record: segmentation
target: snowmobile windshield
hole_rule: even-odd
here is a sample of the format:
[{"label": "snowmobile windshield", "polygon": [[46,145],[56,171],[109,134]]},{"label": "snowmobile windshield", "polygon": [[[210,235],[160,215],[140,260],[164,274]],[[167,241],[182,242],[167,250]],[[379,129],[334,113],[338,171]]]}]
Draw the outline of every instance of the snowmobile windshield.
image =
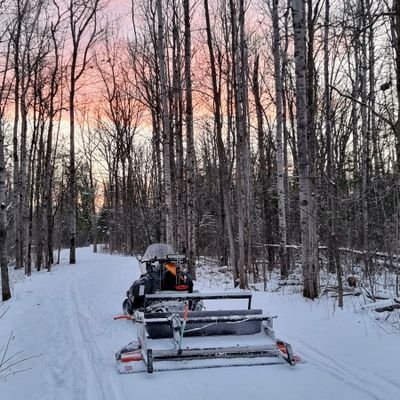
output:
[{"label": "snowmobile windshield", "polygon": [[156,244],[151,244],[146,250],[143,256],[143,261],[146,261],[154,259],[165,259],[169,254],[173,254],[175,253],[173,249],[170,245],[162,243],[154,243]]},{"label": "snowmobile windshield", "polygon": [[162,243],[156,243],[149,245],[144,254],[141,263],[139,264],[142,275],[146,273],[146,264],[149,260],[164,259],[170,254],[174,254],[174,250],[173,249],[170,245]]}]

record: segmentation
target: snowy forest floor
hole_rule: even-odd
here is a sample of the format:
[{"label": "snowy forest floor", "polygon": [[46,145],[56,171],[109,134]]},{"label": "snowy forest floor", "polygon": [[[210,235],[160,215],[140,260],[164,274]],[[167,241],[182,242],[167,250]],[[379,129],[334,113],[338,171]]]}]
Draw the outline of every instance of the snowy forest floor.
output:
[{"label": "snowy forest floor", "polygon": [[[147,374],[119,375],[115,367],[114,352],[137,337],[134,326],[129,321],[113,321],[113,316],[119,313],[126,290],[139,275],[138,263],[131,257],[95,254],[88,248],[78,249],[76,266],[68,265],[67,252],[62,253],[62,262],[50,272],[34,273],[30,278],[18,277],[13,271],[13,299],[0,305],[0,330],[0,364],[11,333],[12,337],[6,357],[16,356],[11,360],[29,359],[0,374],[25,370],[0,380],[0,400],[121,400],[160,399],[211,400],[268,399],[291,400],[297,399],[318,400],[350,399],[355,400],[398,400],[400,395],[398,364],[400,357],[400,332],[376,318],[373,311],[362,310],[362,297],[346,297],[344,310],[336,309],[334,299],[325,297],[316,301],[307,301],[298,294],[258,291],[254,293],[253,306],[278,317],[274,322],[277,336],[291,343],[295,351],[307,362],[292,368],[286,365],[228,368]],[[225,274],[212,272],[203,265],[194,288],[206,292],[211,291],[232,290],[231,283]]]}]

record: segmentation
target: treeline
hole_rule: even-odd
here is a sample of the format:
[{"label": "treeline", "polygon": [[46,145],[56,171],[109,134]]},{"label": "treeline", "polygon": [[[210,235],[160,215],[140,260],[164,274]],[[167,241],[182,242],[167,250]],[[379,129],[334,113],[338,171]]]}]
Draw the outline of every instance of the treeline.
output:
[{"label": "treeline", "polygon": [[[374,252],[398,253],[399,236],[400,76],[400,2],[361,0],[256,0],[205,0],[133,1],[130,8],[116,10],[101,0],[80,1],[4,0],[0,1],[0,254],[3,300],[9,297],[7,266],[10,259],[29,275],[33,269],[52,268],[57,248],[70,247],[70,263],[76,263],[75,246],[103,243],[110,252],[140,253],[151,242],[166,241],[187,255],[191,274],[195,275],[195,257],[200,254],[218,257],[222,263],[229,264],[240,287],[246,287],[249,270],[262,258],[279,267],[282,277],[287,277],[293,264],[287,246],[300,244],[305,297],[318,297],[321,262],[336,275],[341,292],[342,271],[339,247],[361,250],[365,274],[372,276],[375,272]],[[328,246],[327,257],[319,257],[318,245]]]}]

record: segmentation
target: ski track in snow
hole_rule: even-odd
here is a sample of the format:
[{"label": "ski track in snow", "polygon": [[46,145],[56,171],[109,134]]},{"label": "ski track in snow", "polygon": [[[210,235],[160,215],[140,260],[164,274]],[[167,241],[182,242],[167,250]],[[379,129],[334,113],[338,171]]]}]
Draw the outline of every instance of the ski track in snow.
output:
[{"label": "ski track in snow", "polygon": [[[94,371],[93,360],[90,356],[89,350],[92,341],[85,336],[79,321],[79,315],[76,303],[74,286],[78,280],[85,279],[86,276],[94,272],[87,268],[73,267],[77,269],[72,277],[64,286],[65,290],[61,293],[57,295],[58,309],[62,310],[59,315],[52,315],[54,333],[51,333],[51,342],[55,343],[59,340],[67,340],[68,344],[63,350],[57,354],[50,354],[51,359],[54,361],[54,371],[50,368],[50,372],[57,385],[63,392],[63,398],[66,400],[71,398],[71,393],[80,393],[83,399],[105,399],[100,388],[99,380]],[[70,335],[64,335],[68,331]]]},{"label": "ski track in snow", "polygon": [[[375,400],[387,400],[386,394],[382,397],[381,393],[388,390],[388,384],[393,390],[393,396],[399,395],[400,391],[400,384],[381,376],[351,365],[334,358],[312,347],[301,340],[296,340],[303,345],[296,348],[308,362],[316,366],[325,373],[333,376],[358,390],[371,398]],[[373,380],[375,389],[371,390],[370,385]]]},{"label": "ski track in snow", "polygon": [[90,327],[95,325],[95,319],[89,309],[84,315],[82,312],[82,308],[79,304],[85,304],[81,300],[80,292],[77,288],[77,281],[73,280],[71,287],[71,297],[73,300],[75,311],[77,318],[77,324],[79,328],[79,336],[81,336],[86,345],[86,358],[89,362],[89,368],[94,372],[93,377],[96,384],[97,393],[95,397],[87,395],[87,398],[94,398],[103,400],[125,398],[124,393],[122,396],[120,387],[114,384],[114,381],[110,380],[107,374],[104,373],[103,366],[107,364],[101,356],[102,353],[95,339],[96,337]]},{"label": "ski track in snow", "polygon": [[[0,382],[0,400],[137,400],[141,398],[172,400],[263,400],[267,398],[285,400],[348,400],[399,400],[400,383],[362,367],[360,362],[349,363],[320,350],[321,345],[308,343],[302,337],[288,336],[295,350],[307,362],[292,368],[286,365],[228,368],[147,374],[118,375],[115,366],[114,352],[137,336],[135,327],[128,321],[113,321],[112,316],[119,313],[126,289],[139,274],[132,258],[91,253],[89,249],[79,249],[78,257],[79,263],[75,266],[64,265],[50,274],[43,273],[32,291],[33,299],[23,299],[25,293],[31,293],[30,282],[21,283],[20,292],[12,304],[8,317],[15,311],[15,329],[18,330],[19,313],[28,313],[30,308],[35,313],[20,324],[19,337],[25,337],[24,346],[31,340],[33,352],[42,352],[41,366],[32,366],[32,376],[28,372],[12,377],[5,382]],[[34,387],[43,386],[42,393],[30,393],[29,380],[41,379]],[[26,332],[32,332],[32,339],[26,338]],[[392,359],[393,368],[397,368],[397,361]],[[36,368],[41,368],[44,372],[40,376]],[[0,334],[0,344],[5,340]],[[20,385],[27,385],[25,391]]]},{"label": "ski track in snow", "polygon": [[75,348],[77,349],[81,349],[81,351],[75,355],[83,367],[78,369],[81,380],[83,372],[85,376],[84,382],[87,382],[84,386],[85,392],[84,396],[87,398],[105,399],[103,392],[100,386],[100,381],[96,372],[96,364],[91,356],[90,349],[94,341],[87,337],[80,322],[80,314],[76,304],[77,300],[76,297],[77,293],[74,289],[75,283],[77,279],[82,280],[91,271],[86,271],[70,281],[69,288],[68,298],[71,299],[67,304],[68,309],[69,321],[71,326],[70,330],[73,336]]},{"label": "ski track in snow", "polygon": [[[78,347],[84,349],[84,344],[75,325],[75,316],[69,300],[69,289],[73,281],[80,278],[86,271],[82,269],[77,271],[70,280],[60,287],[63,289],[56,294],[49,296],[46,300],[56,306],[51,311],[56,310],[60,313],[55,313],[51,312],[47,318],[49,339],[49,346],[43,354],[46,365],[51,367],[43,369],[48,376],[49,382],[54,382],[59,389],[59,394],[61,398],[67,400],[70,394],[82,389],[82,382],[86,382],[91,378],[87,376],[90,371],[84,352],[80,354],[76,351]],[[57,349],[56,343],[61,347]],[[83,387],[89,387],[84,383]]]}]

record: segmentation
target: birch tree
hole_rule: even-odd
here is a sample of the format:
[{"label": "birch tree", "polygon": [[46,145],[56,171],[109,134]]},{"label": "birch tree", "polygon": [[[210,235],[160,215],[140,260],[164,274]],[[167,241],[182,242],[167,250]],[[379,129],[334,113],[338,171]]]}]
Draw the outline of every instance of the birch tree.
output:
[{"label": "birch tree", "polygon": [[161,0],[157,0],[156,3],[158,27],[157,36],[157,46],[158,62],[162,103],[162,120],[163,142],[163,172],[164,180],[165,218],[166,242],[173,245],[175,241],[173,228],[174,220],[171,175],[171,152],[170,143],[171,139],[170,122],[170,116],[168,102],[168,92],[166,76],[165,63],[164,24],[164,16]]},{"label": "birch tree", "polygon": [[397,147],[397,161],[399,164],[400,156],[400,0],[393,0],[392,7],[392,16],[391,20],[392,26],[392,41],[395,52],[395,63],[396,67],[395,71],[396,81],[397,109],[397,119],[395,125],[395,132]]},{"label": "birch tree", "polygon": [[[5,154],[4,150],[5,128],[5,109],[10,93],[11,86],[8,81],[9,72],[11,68],[10,63],[10,42],[8,41],[5,54],[3,59],[4,63],[2,67],[0,67],[0,100],[0,267],[2,287],[2,301],[6,301],[11,298],[11,292],[9,279],[7,245],[7,231],[9,227],[7,219],[7,209],[8,207],[6,197],[7,192]],[[0,46],[7,42],[6,34],[6,30],[0,32]],[[0,9],[0,18],[2,18],[2,12]]]},{"label": "birch tree", "polygon": [[13,58],[14,86],[14,111],[13,134],[13,183],[14,187],[13,192],[14,236],[15,234],[15,268],[19,269],[23,267],[23,242],[21,230],[22,224],[20,210],[21,212],[20,204],[21,206],[20,197],[21,193],[20,186],[20,163],[18,146],[19,144],[20,103],[21,63],[21,39],[23,27],[23,22],[26,17],[29,1],[25,1],[17,0],[16,5],[14,25],[10,30],[10,40],[12,44]]},{"label": "birch tree", "polygon": [[293,0],[292,12],[293,16],[294,46],[296,86],[296,122],[298,146],[298,154],[299,190],[300,212],[301,246],[301,260],[303,272],[303,293],[304,297],[315,299],[318,295],[318,266],[314,264],[313,251],[313,246],[317,245],[315,236],[316,232],[310,228],[310,218],[314,213],[311,207],[314,203],[310,200],[313,194],[312,182],[310,174],[310,166],[307,129],[307,92],[306,69],[306,48],[305,31],[306,25],[304,12],[305,4],[305,0]]},{"label": "birch tree", "polygon": [[328,253],[329,260],[328,271],[332,272],[336,272],[338,284],[338,303],[339,307],[343,307],[343,294],[342,267],[340,262],[340,258],[337,239],[337,200],[338,192],[337,188],[338,184],[337,179],[334,162],[333,151],[332,126],[332,119],[333,117],[331,95],[332,93],[330,85],[329,38],[330,12],[330,0],[325,0],[324,31],[323,41],[324,59],[324,85],[325,89],[324,93],[325,123],[326,146],[327,162],[326,171],[327,169],[327,183],[326,181],[328,199],[329,215],[328,219],[329,231],[328,243],[329,255]]},{"label": "birch tree", "polygon": [[190,0],[183,0],[185,29],[185,73],[186,95],[186,138],[187,144],[186,167],[186,187],[187,209],[187,216],[186,255],[188,262],[190,274],[195,278],[195,264],[194,259],[196,252],[196,239],[195,222],[196,218],[195,211],[195,195],[194,191],[195,169],[195,163],[196,163],[194,142],[193,121],[192,81],[191,56],[191,41]]},{"label": "birch tree", "polygon": [[6,189],[6,172],[4,158],[4,138],[3,123],[0,118],[0,263],[2,287],[2,301],[6,301],[11,298],[11,293],[9,281],[7,249],[7,231],[8,227],[7,218]]}]

